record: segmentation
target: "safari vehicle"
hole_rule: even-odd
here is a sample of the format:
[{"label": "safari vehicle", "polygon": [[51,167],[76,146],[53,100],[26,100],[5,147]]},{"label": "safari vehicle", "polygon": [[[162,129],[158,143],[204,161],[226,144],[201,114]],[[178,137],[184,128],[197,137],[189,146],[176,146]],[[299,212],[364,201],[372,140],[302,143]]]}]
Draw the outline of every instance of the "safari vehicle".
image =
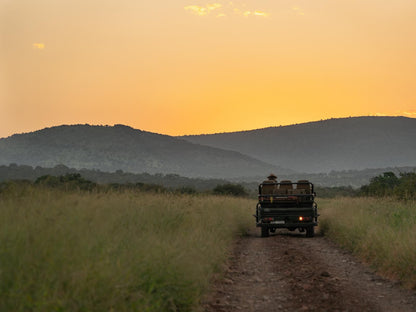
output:
[{"label": "safari vehicle", "polygon": [[314,188],[313,184],[306,180],[301,180],[295,183],[285,180],[280,182],[274,181],[265,181],[259,185],[258,203],[256,207],[256,226],[261,228],[261,237],[268,237],[270,232],[275,232],[277,228],[286,228],[292,231],[297,229],[301,232],[306,232],[306,237],[314,237],[314,227],[318,225],[318,218],[317,205],[314,200],[315,196]]}]

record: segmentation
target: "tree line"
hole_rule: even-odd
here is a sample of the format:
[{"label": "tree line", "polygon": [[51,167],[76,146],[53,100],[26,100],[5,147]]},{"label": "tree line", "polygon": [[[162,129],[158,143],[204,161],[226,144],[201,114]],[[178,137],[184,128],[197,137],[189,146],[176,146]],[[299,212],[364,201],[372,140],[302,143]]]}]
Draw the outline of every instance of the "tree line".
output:
[{"label": "tree line", "polygon": [[[189,194],[208,193],[222,195],[245,196],[256,197],[258,183],[250,181],[245,182],[237,181],[232,182],[220,179],[187,178],[174,174],[150,174],[146,173],[134,174],[118,170],[114,172],[103,172],[99,170],[79,169],[70,168],[63,165],[59,165],[52,168],[34,167],[23,165],[10,164],[9,166],[0,166],[0,182],[3,189],[12,181],[22,183],[40,185],[65,189],[91,190],[95,188],[118,190],[131,189],[136,189],[144,191],[171,192],[176,192]],[[398,172],[388,171],[372,177],[368,183],[358,188],[350,186],[339,186],[327,187],[321,186],[313,179],[309,179],[315,186],[315,190],[318,196],[324,198],[331,198],[339,196],[373,196],[378,197],[393,196],[400,199],[416,199],[416,173],[414,169],[412,172]]]},{"label": "tree line", "polygon": [[399,176],[392,172],[386,172],[381,175],[372,178],[369,184],[361,187],[359,193],[362,196],[371,196],[380,197],[393,196],[399,199],[416,199],[416,172],[409,172],[399,173]]},{"label": "tree line", "polygon": [[27,165],[10,164],[9,166],[0,165],[0,182],[4,182],[14,180],[28,180],[33,182],[41,176],[53,176],[57,177],[69,174],[79,174],[84,178],[98,184],[114,184],[133,185],[140,183],[147,185],[158,185],[167,188],[192,188],[201,192],[211,190],[218,185],[227,183],[228,181],[221,179],[213,179],[191,178],[184,177],[176,174],[165,174],[159,173],[153,174],[145,173],[132,173],[121,170],[117,170],[113,172],[106,172],[99,170],[70,168],[64,165],[58,165],[51,168],[47,168],[38,166],[34,167]]},{"label": "tree line", "polygon": [[48,175],[39,176],[35,181],[25,180],[12,180],[0,182],[0,195],[14,194],[24,192],[29,186],[53,189],[57,189],[63,191],[80,191],[97,192],[120,191],[130,190],[144,192],[191,194],[205,194],[222,195],[247,197],[249,194],[243,185],[230,183],[218,184],[212,190],[201,191],[189,186],[184,186],[175,188],[162,186],[164,185],[138,182],[134,183],[113,183],[99,184],[84,178],[78,173],[69,173],[67,174],[58,176]]},{"label": "tree line", "polygon": [[315,190],[319,197],[333,198],[338,196],[355,197],[394,197],[400,200],[416,199],[416,172],[402,172],[396,175],[392,170],[371,178],[369,183],[361,186],[360,188],[352,188],[351,186],[331,187],[316,187]]}]

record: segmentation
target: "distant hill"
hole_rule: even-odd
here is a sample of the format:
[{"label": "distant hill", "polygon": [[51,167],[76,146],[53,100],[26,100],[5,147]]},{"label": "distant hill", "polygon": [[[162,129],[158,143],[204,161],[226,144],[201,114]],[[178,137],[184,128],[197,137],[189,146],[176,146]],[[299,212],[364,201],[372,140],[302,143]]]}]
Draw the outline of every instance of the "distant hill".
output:
[{"label": "distant hill", "polygon": [[61,164],[74,168],[98,169],[104,171],[112,171],[121,170],[134,173],[146,172],[150,174],[159,173],[177,174],[188,177],[225,178],[232,178],[246,176],[266,175],[272,171],[291,172],[276,166],[271,165],[234,151],[227,151],[216,148],[194,144],[179,138],[147,132],[120,125],[113,126],[63,125],[23,134],[18,134],[0,140],[0,165],[7,165],[14,163],[21,165],[52,167]]},{"label": "distant hill", "polygon": [[416,166],[416,119],[401,117],[356,117],[348,118],[333,119],[287,126],[273,127],[255,130],[207,135],[187,136],[180,137],[191,142],[228,150],[236,151],[274,165],[292,169],[301,172],[313,173],[326,172],[333,170],[359,170],[369,168],[378,168],[412,166]]}]

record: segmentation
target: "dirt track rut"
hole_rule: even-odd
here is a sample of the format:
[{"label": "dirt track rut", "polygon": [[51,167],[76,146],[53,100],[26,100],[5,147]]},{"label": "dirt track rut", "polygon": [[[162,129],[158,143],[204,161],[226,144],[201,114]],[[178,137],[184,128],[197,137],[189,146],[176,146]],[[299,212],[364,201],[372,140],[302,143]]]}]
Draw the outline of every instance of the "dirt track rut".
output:
[{"label": "dirt track rut", "polygon": [[366,266],[358,262],[353,256],[339,248],[323,237],[305,238],[303,233],[281,231],[267,238],[260,238],[258,231],[253,230],[249,235],[240,239],[236,244],[234,253],[224,278],[218,281],[214,286],[212,294],[204,306],[205,312],[258,311],[390,311],[416,311],[416,292],[402,289],[399,284],[383,279],[375,274]]}]

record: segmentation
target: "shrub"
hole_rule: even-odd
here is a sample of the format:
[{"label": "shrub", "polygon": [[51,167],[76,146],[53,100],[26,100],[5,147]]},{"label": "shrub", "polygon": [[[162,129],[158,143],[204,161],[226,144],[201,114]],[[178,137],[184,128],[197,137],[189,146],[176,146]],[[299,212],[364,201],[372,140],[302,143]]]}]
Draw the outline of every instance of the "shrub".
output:
[{"label": "shrub", "polygon": [[77,189],[82,190],[91,190],[95,188],[97,184],[88,180],[84,179],[80,174],[76,173],[72,173],[61,176],[57,176],[45,175],[40,177],[35,181],[35,185],[40,185],[48,187],[65,189],[66,190],[73,190]]},{"label": "shrub", "polygon": [[247,196],[248,194],[243,186],[239,184],[233,184],[230,183],[226,184],[218,185],[214,188],[213,193],[217,195],[223,195],[242,196]]},{"label": "shrub", "polygon": [[398,177],[392,172],[386,172],[378,176],[371,179],[369,184],[361,187],[360,191],[360,195],[365,196],[370,196],[381,197],[392,196],[396,197],[400,199],[416,199],[416,172],[406,173],[400,173],[400,177]]},{"label": "shrub", "polygon": [[197,194],[197,192],[195,188],[191,187],[182,187],[176,190],[176,191],[181,194]]}]

